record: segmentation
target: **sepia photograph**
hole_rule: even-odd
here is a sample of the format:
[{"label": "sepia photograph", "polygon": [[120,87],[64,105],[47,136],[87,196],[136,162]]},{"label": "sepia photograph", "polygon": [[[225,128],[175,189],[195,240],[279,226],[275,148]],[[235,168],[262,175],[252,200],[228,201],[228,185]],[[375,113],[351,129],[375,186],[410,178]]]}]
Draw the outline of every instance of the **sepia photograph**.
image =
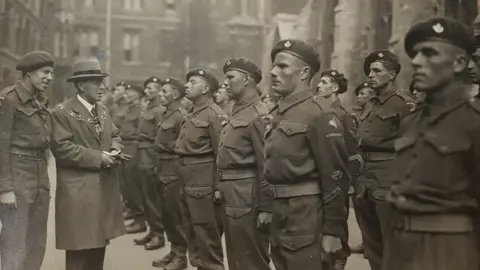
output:
[{"label": "sepia photograph", "polygon": [[0,0],[0,270],[453,270],[480,270],[480,166],[480,108],[480,0]]}]

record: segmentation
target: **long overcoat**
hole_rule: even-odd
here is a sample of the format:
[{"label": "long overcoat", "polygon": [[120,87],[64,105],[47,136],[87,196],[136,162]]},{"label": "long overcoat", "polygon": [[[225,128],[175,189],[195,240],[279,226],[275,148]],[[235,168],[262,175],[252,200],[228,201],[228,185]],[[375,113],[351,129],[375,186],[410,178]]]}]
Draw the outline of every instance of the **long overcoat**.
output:
[{"label": "long overcoat", "polygon": [[56,212],[56,248],[63,250],[77,250],[104,247],[108,244],[109,240],[124,235],[124,226],[122,212],[122,205],[119,184],[114,169],[101,169],[101,151],[122,150],[122,143],[117,130],[105,106],[99,104],[95,105],[99,121],[96,122],[92,115],[75,95],[70,99],[59,105],[52,112],[52,124],[53,134],[51,149],[56,159],[57,169]]}]

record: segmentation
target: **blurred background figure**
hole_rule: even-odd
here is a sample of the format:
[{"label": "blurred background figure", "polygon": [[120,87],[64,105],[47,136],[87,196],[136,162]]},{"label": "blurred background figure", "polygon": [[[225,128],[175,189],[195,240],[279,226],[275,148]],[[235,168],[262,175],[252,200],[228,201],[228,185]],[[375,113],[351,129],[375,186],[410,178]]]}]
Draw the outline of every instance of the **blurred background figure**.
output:
[{"label": "blurred background figure", "polygon": [[213,96],[214,98],[214,102],[228,114],[230,115],[232,111],[233,105],[233,103],[229,95],[229,93],[226,85],[222,84],[218,89],[218,90],[214,92]]},{"label": "blurred background figure", "polygon": [[261,99],[267,108],[270,112],[277,103],[278,101],[278,98],[275,96],[271,94],[267,94],[263,96],[262,97]]}]

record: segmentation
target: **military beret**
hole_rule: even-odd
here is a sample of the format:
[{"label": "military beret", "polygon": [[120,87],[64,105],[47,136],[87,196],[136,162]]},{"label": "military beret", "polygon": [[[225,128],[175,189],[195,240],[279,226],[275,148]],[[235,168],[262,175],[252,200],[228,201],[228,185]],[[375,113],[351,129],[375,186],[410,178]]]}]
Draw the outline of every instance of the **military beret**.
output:
[{"label": "military beret", "polygon": [[395,54],[387,50],[377,50],[377,51],[370,53],[366,58],[364,62],[364,73],[368,76],[370,72],[370,67],[373,62],[379,62],[393,69],[397,74],[400,72],[401,68],[398,58]]},{"label": "military beret", "polygon": [[339,87],[339,89],[338,93],[341,94],[346,92],[348,87],[348,81],[345,77],[344,74],[341,73],[336,70],[329,69],[321,73],[321,77],[327,76],[334,80],[337,83]]},{"label": "military beret", "polygon": [[262,71],[252,60],[242,57],[238,58],[232,58],[225,63],[223,67],[223,72],[226,73],[230,70],[236,70],[241,71],[241,72],[250,74],[255,80],[257,84],[262,80]]},{"label": "military beret", "polygon": [[148,83],[152,82],[160,84],[163,84],[163,81],[159,78],[155,76],[151,76],[153,77],[150,77],[146,80],[145,81],[143,85],[145,87],[146,87]]},{"label": "military beret", "polygon": [[295,56],[301,59],[309,65],[312,69],[315,74],[320,70],[321,64],[319,57],[319,55],[314,46],[301,40],[289,39],[286,40],[282,40],[276,43],[271,52],[271,60],[274,61],[276,55],[281,52],[285,52]]},{"label": "military beret", "polygon": [[50,53],[43,51],[34,51],[27,53],[21,57],[16,66],[16,69],[20,71],[27,72],[35,71],[36,70],[46,66],[51,67],[55,66],[54,65],[54,58]]},{"label": "military beret", "polygon": [[202,78],[206,81],[210,88],[210,92],[211,90],[212,92],[217,90],[219,86],[219,83],[213,73],[205,69],[201,68],[195,68],[197,69],[193,69],[188,72],[186,77],[187,81],[193,76],[197,76]]},{"label": "military beret", "polygon": [[182,97],[184,96],[185,92],[185,83],[182,81],[178,79],[171,77],[169,77],[165,79],[164,84],[169,84],[175,87],[180,93]]},{"label": "military beret", "polygon": [[463,49],[470,54],[474,53],[476,48],[473,30],[469,27],[462,23],[448,18],[437,17],[429,19],[420,22],[411,27],[405,36],[404,45],[406,53],[412,58],[414,55],[413,49],[416,44],[426,41],[440,41],[451,44]]},{"label": "military beret", "polygon": [[357,96],[362,89],[367,88],[372,88],[373,90],[371,82],[367,81],[366,81],[364,82],[363,82],[356,87],[354,91],[355,95]]},{"label": "military beret", "polygon": [[139,96],[143,96],[145,93],[143,88],[137,85],[127,84],[126,85],[126,90],[132,90],[137,92],[141,95]]}]

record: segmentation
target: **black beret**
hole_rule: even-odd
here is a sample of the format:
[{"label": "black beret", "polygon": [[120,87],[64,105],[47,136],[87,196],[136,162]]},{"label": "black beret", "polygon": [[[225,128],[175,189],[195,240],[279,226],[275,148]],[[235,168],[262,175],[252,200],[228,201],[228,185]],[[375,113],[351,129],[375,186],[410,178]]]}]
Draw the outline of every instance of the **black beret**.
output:
[{"label": "black beret", "polygon": [[370,53],[366,58],[364,62],[364,73],[368,76],[370,72],[370,67],[373,62],[379,62],[393,69],[397,74],[400,72],[401,68],[398,58],[395,54],[387,50],[377,50],[377,51]]},{"label": "black beret", "polygon": [[288,39],[286,40],[282,40],[276,43],[271,52],[271,60],[274,61],[276,55],[281,52],[285,52],[293,55],[301,59],[309,65],[312,69],[315,74],[320,70],[321,64],[318,53],[314,46],[310,44],[300,40],[292,39]]},{"label": "black beret", "polygon": [[346,92],[348,87],[348,81],[343,74],[337,71],[337,70],[330,69],[321,73],[321,77],[327,76],[334,80],[338,85],[339,86],[339,90],[338,93],[341,94]]},{"label": "black beret", "polygon": [[145,80],[144,84],[143,84],[146,89],[147,84],[151,82],[157,83],[161,85],[162,83],[163,85],[163,81],[159,78],[155,76],[151,76],[153,77],[150,77],[146,80]]},{"label": "black beret", "polygon": [[236,70],[241,71],[241,72],[250,74],[255,80],[257,84],[262,80],[262,72],[260,68],[251,60],[247,58],[241,57],[239,58],[232,58],[225,63],[223,67],[223,72],[226,73],[230,70]]},{"label": "black beret", "polygon": [[364,82],[363,82],[356,87],[354,91],[355,95],[357,96],[362,89],[366,88],[370,88],[374,89],[372,87],[372,83],[370,81],[366,81]]},{"label": "black beret", "polygon": [[473,30],[469,27],[462,23],[449,18],[439,17],[435,17],[419,22],[411,27],[405,36],[404,45],[406,53],[412,58],[414,55],[413,49],[415,45],[421,42],[432,40],[435,41],[440,41],[451,44],[460,48],[464,49],[467,53],[472,54],[474,53],[476,48]]},{"label": "black beret", "polygon": [[169,77],[165,79],[164,84],[169,84],[173,86],[180,92],[182,98],[185,94],[185,83],[177,78]]},{"label": "black beret", "polygon": [[123,81],[121,81],[117,83],[116,86],[122,86],[126,87],[127,85],[127,83]]},{"label": "black beret", "polygon": [[139,96],[143,96],[145,93],[143,88],[137,85],[127,84],[126,85],[126,90],[131,90],[136,91],[141,95]]},{"label": "black beret", "polygon": [[35,71],[36,70],[46,66],[51,67],[55,66],[54,65],[54,58],[50,53],[43,51],[32,51],[22,56],[16,66],[16,69],[20,71],[27,72]]},{"label": "black beret", "polygon": [[188,72],[186,77],[187,81],[193,76],[197,76],[202,78],[206,81],[210,88],[210,92],[211,90],[212,92],[217,90],[219,86],[219,82],[211,71],[201,68],[197,68]]}]

